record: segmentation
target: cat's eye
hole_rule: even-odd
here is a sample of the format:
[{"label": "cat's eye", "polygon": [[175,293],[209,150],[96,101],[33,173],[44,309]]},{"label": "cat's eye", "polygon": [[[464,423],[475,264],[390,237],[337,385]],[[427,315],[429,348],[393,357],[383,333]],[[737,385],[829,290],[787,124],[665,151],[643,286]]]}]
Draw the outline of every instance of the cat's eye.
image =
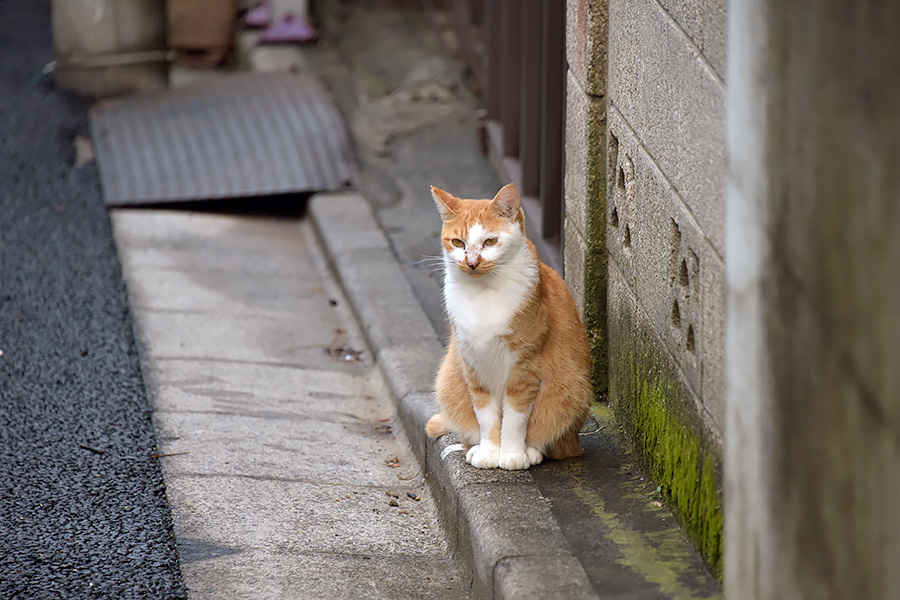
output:
[{"label": "cat's eye", "polygon": [[486,239],[484,242],[484,246],[488,247],[493,246],[497,243],[498,239],[497,237],[493,237]]},{"label": "cat's eye", "polygon": [[465,243],[463,240],[459,239],[452,239],[451,242],[455,247],[459,248],[463,248],[465,247]]}]

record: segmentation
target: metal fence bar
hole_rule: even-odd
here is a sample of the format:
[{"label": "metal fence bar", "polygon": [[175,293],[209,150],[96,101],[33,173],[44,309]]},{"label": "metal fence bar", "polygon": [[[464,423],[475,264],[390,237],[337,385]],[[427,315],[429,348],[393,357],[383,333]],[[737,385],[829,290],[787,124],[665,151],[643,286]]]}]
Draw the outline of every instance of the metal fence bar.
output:
[{"label": "metal fence bar", "polygon": [[522,193],[531,196],[539,196],[540,192],[541,127],[542,81],[542,55],[543,51],[542,0],[521,0],[521,84],[520,89],[521,107],[519,127],[519,155],[522,172]]},{"label": "metal fence bar", "polygon": [[486,80],[484,88],[486,108],[490,117],[496,119],[500,117],[502,103],[501,94],[501,58],[503,54],[501,30],[502,22],[501,2],[506,0],[484,0],[484,33],[483,37],[486,54]]},{"label": "metal fence bar", "polygon": [[506,156],[517,157],[519,153],[520,80],[521,62],[520,58],[521,38],[521,7],[520,0],[501,0],[501,50],[500,93],[501,103],[499,116],[503,132],[503,152]]},{"label": "metal fence bar", "polygon": [[564,161],[563,155],[565,76],[566,72],[565,53],[565,3],[557,0],[542,0],[545,47],[542,66],[543,79],[542,83],[541,156],[541,177],[540,194],[542,209],[542,234],[546,239],[557,237],[562,240],[563,184],[562,178]]},{"label": "metal fence bar", "polygon": [[[477,26],[483,23],[483,7],[482,9],[483,0],[468,0],[468,13],[470,20],[470,25]],[[462,0],[459,4],[465,4],[467,0]]]}]

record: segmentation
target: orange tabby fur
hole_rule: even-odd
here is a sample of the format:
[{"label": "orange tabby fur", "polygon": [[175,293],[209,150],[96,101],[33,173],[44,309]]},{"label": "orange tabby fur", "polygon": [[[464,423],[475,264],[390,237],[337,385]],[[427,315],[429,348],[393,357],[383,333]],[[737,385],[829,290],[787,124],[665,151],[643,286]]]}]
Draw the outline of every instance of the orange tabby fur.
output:
[{"label": "orange tabby fur", "polygon": [[[499,329],[500,347],[510,352],[514,359],[505,382],[505,394],[494,393],[494,400],[528,416],[525,438],[529,451],[540,450],[539,456],[516,466],[487,465],[521,469],[536,463],[545,455],[551,458],[565,458],[582,454],[578,434],[588,412],[593,394],[589,378],[590,364],[587,336],[565,282],[554,270],[539,261],[534,245],[525,237],[524,219],[517,189],[511,184],[502,189],[493,200],[462,200],[436,188],[431,188],[443,220],[442,236],[448,273],[474,294],[480,293],[480,286],[497,285],[498,278],[515,277],[527,282],[521,285],[522,297],[500,298],[498,302],[517,303],[504,329]],[[486,439],[500,448],[502,421],[493,422],[489,432],[482,431],[476,411],[493,402],[483,365],[474,364],[461,349],[457,321],[465,322],[466,313],[456,314],[449,305],[451,335],[446,353],[437,376],[436,391],[441,411],[429,420],[425,431],[434,438],[453,431],[470,447]],[[454,243],[470,238],[476,225],[488,232],[506,232],[489,244],[490,240],[480,245],[473,240],[471,253],[467,243],[465,260],[453,261]],[[495,262],[483,255],[495,256],[494,246],[516,247],[520,257],[515,268],[503,253]],[[476,283],[466,283],[471,277]]]}]

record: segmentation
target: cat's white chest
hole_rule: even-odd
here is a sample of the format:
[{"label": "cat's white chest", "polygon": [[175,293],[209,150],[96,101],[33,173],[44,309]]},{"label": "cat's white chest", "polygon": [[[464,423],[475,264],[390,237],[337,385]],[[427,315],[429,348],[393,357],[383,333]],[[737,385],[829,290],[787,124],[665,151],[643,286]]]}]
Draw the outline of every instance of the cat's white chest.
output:
[{"label": "cat's white chest", "polygon": [[482,384],[495,396],[503,394],[510,373],[518,358],[510,348],[504,337],[512,332],[511,325],[514,316],[525,300],[530,287],[527,281],[511,281],[492,286],[486,286],[477,281],[470,281],[450,277],[445,283],[445,300],[449,316],[454,325],[457,344],[463,359],[474,370]]},{"label": "cat's white chest", "polygon": [[509,326],[512,316],[504,307],[487,307],[485,303],[477,303],[468,298],[457,305],[456,315],[451,317],[454,323],[457,344],[463,359],[475,372],[482,384],[495,396],[502,394],[505,389],[508,378],[517,358],[503,337],[512,331]]}]

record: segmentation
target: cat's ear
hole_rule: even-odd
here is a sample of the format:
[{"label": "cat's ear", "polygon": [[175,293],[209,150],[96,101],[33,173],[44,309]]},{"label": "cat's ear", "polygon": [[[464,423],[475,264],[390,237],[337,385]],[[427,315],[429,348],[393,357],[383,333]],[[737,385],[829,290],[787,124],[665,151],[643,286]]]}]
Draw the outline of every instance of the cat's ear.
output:
[{"label": "cat's ear", "polygon": [[518,216],[521,201],[519,193],[515,184],[511,183],[500,189],[492,201],[492,204],[501,216],[510,220],[515,220]]},{"label": "cat's ear", "polygon": [[434,186],[431,186],[432,196],[439,211],[443,222],[446,222],[454,218],[459,207],[459,199],[447,192]]}]

